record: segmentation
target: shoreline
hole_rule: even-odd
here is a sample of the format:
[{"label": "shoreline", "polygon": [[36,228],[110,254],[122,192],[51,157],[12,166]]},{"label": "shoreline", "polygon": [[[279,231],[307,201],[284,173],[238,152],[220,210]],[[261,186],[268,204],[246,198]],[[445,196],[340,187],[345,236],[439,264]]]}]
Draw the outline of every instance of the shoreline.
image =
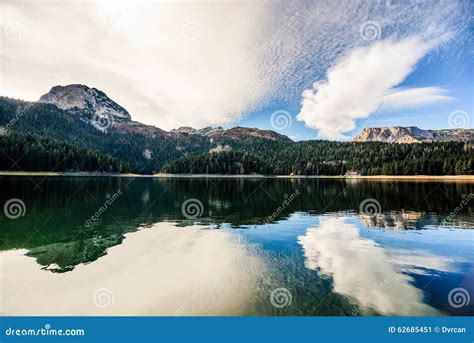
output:
[{"label": "shoreline", "polygon": [[0,177],[5,176],[33,176],[56,177],[134,177],[157,178],[218,178],[241,179],[334,179],[357,180],[371,180],[394,181],[453,181],[474,182],[474,175],[373,175],[369,176],[355,175],[328,176],[316,175],[231,175],[209,174],[164,174],[160,173],[156,174],[144,175],[129,173],[120,174],[118,173],[98,173],[76,172],[20,172],[0,171]]}]

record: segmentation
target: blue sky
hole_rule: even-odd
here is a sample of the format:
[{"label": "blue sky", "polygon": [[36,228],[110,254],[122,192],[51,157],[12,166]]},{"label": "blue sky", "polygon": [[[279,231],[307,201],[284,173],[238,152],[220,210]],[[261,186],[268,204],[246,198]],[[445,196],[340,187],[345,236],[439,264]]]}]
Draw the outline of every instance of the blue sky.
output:
[{"label": "blue sky", "polygon": [[[417,63],[415,69],[399,86],[404,88],[437,86],[445,88],[452,98],[446,101],[432,103],[417,107],[389,110],[373,114],[368,118],[357,121],[357,129],[347,132],[348,140],[362,128],[367,127],[396,126],[416,126],[423,129],[443,129],[456,128],[457,126],[450,123],[450,113],[463,111],[463,120],[459,128],[474,128],[474,40],[474,17],[468,17],[467,24],[460,27],[456,34],[464,38],[459,41],[453,40],[430,53]],[[291,116],[291,125],[288,125],[277,131],[290,137],[295,140],[318,139],[325,138],[319,136],[317,131],[306,126],[304,122],[299,121],[295,118],[301,107],[301,99],[297,98],[292,101],[271,105],[261,110],[253,112],[243,118],[225,127],[231,127],[237,125],[276,130],[269,120],[273,112],[285,109]],[[468,121],[466,125],[464,114],[468,115]]]},{"label": "blue sky", "polygon": [[[246,126],[276,130],[298,140],[315,138],[348,140],[364,126],[415,126],[428,129],[473,128],[473,92],[474,2],[467,0],[385,0],[363,1],[303,0],[296,2],[230,0],[211,3],[199,0],[191,2],[109,1],[88,1],[72,0],[60,5],[52,0],[38,2],[20,0],[2,4],[1,28],[4,35],[0,55],[2,63],[2,95],[35,101],[55,85],[82,84],[99,89],[128,110],[134,120],[169,130],[181,126]],[[64,22],[68,22],[68,30],[64,30]],[[281,120],[277,126],[272,118]]]}]

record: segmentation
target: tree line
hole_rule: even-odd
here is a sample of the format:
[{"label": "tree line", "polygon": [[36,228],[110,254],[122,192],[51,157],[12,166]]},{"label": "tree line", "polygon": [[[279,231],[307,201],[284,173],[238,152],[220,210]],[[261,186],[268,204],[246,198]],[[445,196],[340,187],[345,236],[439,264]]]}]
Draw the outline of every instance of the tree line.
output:
[{"label": "tree line", "polygon": [[253,173],[273,175],[344,175],[352,173],[360,175],[470,175],[474,174],[474,158],[469,144],[460,142],[443,142],[412,144],[398,144],[375,142],[342,142],[320,141],[305,141],[285,145],[273,150],[264,149],[259,152],[255,150],[252,154],[241,151],[202,154],[197,156],[188,156],[169,163],[164,166],[164,171],[170,173],[237,174],[249,174]]},{"label": "tree line", "polygon": [[84,148],[77,147],[64,142],[31,134],[13,133],[8,135],[1,135],[0,138],[0,170],[19,171],[53,171],[64,172],[77,171],[96,172],[123,173],[129,171],[129,166],[120,160],[110,155],[103,154]]}]

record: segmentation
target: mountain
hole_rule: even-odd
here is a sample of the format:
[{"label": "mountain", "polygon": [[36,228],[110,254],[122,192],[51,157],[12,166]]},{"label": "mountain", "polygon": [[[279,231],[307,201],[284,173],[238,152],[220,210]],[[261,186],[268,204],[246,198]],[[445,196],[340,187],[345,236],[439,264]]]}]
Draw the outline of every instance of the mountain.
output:
[{"label": "mountain", "polygon": [[474,141],[474,130],[470,129],[457,129],[435,130],[424,130],[417,127],[404,127],[397,126],[393,127],[365,128],[357,135],[353,138],[352,142],[367,142],[372,141],[394,143],[409,143],[432,142],[438,142],[457,141],[459,142]]},{"label": "mountain", "polygon": [[83,114],[86,113],[93,116],[96,115],[109,117],[116,122],[126,122],[131,120],[130,114],[121,106],[111,99],[103,92],[95,88],[89,88],[88,86],[79,84],[72,84],[70,85],[53,87],[49,92],[40,97],[39,102],[53,104],[63,110],[72,110]]},{"label": "mountain", "polygon": [[[0,97],[0,170],[17,170],[127,172],[142,174],[152,174],[160,172],[181,173],[197,173],[303,175],[341,175],[350,174],[373,175],[455,175],[474,174],[473,144],[466,142],[449,142],[455,137],[470,138],[473,130],[445,130],[431,131],[414,128],[401,128],[385,132],[383,128],[366,129],[359,139],[368,141],[362,142],[337,142],[317,140],[294,142],[286,136],[270,130],[260,130],[256,128],[237,127],[226,129],[219,127],[198,129],[183,127],[169,131],[134,121],[125,109],[99,90],[82,85],[55,86],[36,103]],[[410,143],[416,138],[421,144],[386,144],[385,141],[397,141],[394,134]],[[370,142],[382,138],[385,142]]]},{"label": "mountain", "polygon": [[[30,138],[15,136],[16,142],[5,138],[14,134],[29,134],[54,140],[60,146],[61,142],[81,148],[87,149],[88,153],[96,152],[98,160],[104,160],[101,156],[111,156],[123,162],[123,170],[146,174],[161,172],[163,165],[184,156],[213,152],[245,149],[250,152],[257,150],[273,149],[282,144],[287,144],[292,142],[289,138],[272,131],[249,128],[236,128],[225,130],[221,127],[200,129],[184,128],[168,131],[152,126],[133,121],[128,111],[111,99],[102,91],[82,85],[54,86],[51,91],[41,97],[39,102],[27,102],[4,97],[0,97],[0,139],[4,138],[4,144],[21,145]],[[37,170],[30,159],[28,164],[21,164],[21,170]],[[10,156],[14,161],[17,154],[20,159],[21,155],[15,153],[21,150],[12,148],[15,156]],[[103,170],[102,166],[96,166],[98,171]],[[59,166],[57,171],[67,168]],[[49,152],[43,152],[41,159]],[[113,170],[117,169],[114,161]],[[65,153],[64,157],[72,158]]]},{"label": "mountain", "polygon": [[66,111],[80,116],[84,121],[89,122],[98,129],[104,128],[108,129],[113,125],[118,131],[127,132],[132,132],[145,135],[165,135],[169,137],[179,137],[183,135],[195,135],[209,137],[215,139],[219,139],[225,137],[241,139],[252,137],[275,140],[290,141],[288,137],[269,130],[261,130],[254,128],[236,127],[225,131],[222,127],[195,129],[191,127],[181,127],[167,132],[153,126],[147,125],[137,122],[133,122],[131,117],[127,110],[108,97],[105,93],[95,88],[89,88],[88,86],[79,84],[72,84],[64,86],[55,86],[47,93],[40,97],[39,102],[44,103],[53,104],[59,108]]},{"label": "mountain", "polygon": [[250,128],[237,126],[226,130],[219,126],[214,128],[210,127],[199,129],[195,129],[191,127],[180,127],[180,128],[171,130],[171,133],[179,133],[191,135],[198,135],[203,136],[210,137],[214,139],[218,139],[226,137],[239,139],[251,137],[257,138],[268,139],[275,141],[292,141],[288,137],[280,134],[274,131],[268,130],[262,130],[255,128]]}]

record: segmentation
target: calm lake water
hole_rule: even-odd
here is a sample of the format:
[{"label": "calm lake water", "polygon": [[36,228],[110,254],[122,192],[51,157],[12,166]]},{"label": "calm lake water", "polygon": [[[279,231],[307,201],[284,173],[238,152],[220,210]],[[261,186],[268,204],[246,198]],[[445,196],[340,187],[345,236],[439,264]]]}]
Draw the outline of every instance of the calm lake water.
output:
[{"label": "calm lake water", "polygon": [[341,315],[474,315],[474,280],[474,183],[348,181],[329,179],[195,179],[95,177],[0,177],[2,212],[0,218],[0,310],[3,315]]}]

